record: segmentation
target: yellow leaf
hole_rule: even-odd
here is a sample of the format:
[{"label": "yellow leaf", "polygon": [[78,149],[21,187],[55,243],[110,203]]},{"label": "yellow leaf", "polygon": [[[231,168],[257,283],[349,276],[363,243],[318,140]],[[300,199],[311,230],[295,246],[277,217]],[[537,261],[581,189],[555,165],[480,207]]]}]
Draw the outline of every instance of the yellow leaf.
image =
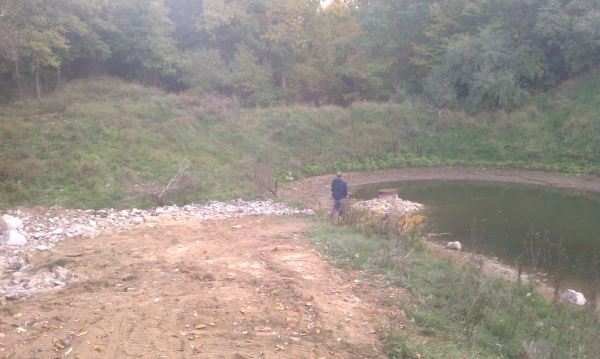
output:
[{"label": "yellow leaf", "polygon": [[204,324],[198,324],[196,327],[196,329],[202,329],[206,327],[206,325]]},{"label": "yellow leaf", "polygon": [[425,344],[427,343],[427,340],[426,340],[422,343]]},{"label": "yellow leaf", "polygon": [[531,293],[527,293],[526,297],[527,295],[527,297],[531,296]]},{"label": "yellow leaf", "polygon": [[95,350],[99,350],[102,348],[98,345],[96,345],[91,349]]}]

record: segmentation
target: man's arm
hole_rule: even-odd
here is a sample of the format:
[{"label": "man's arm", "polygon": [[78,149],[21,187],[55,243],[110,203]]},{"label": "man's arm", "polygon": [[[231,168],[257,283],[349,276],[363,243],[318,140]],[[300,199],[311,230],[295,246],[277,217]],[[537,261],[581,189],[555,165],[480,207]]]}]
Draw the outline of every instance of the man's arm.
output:
[{"label": "man's arm", "polygon": [[344,183],[344,198],[347,198],[348,194],[348,185],[345,181]]}]

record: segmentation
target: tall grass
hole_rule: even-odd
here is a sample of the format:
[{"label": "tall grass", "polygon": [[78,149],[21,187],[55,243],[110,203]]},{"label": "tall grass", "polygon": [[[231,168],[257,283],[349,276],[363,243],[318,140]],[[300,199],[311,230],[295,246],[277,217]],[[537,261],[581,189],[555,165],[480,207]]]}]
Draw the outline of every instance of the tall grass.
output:
[{"label": "tall grass", "polygon": [[283,185],[291,179],[334,171],[371,170],[409,166],[464,165],[487,166],[515,166],[581,173],[600,173],[600,97],[597,91],[598,73],[590,73],[548,93],[539,95],[518,111],[508,113],[501,111],[471,116],[462,113],[434,109],[422,103],[384,104],[364,103],[345,108],[327,106],[319,108],[300,105],[272,108],[242,109],[236,99],[213,96],[198,97],[193,92],[176,95],[110,78],[101,78],[71,82],[41,101],[22,101],[0,106],[0,207],[18,204],[63,205],[73,207],[141,206],[139,194],[165,184],[175,172],[182,157],[190,159],[199,187],[177,198],[181,202],[260,196],[262,191],[256,180],[256,166],[272,167],[272,181]]},{"label": "tall grass", "polygon": [[[493,277],[482,275],[481,262],[476,258],[462,268],[455,267],[448,258],[436,259],[427,247],[418,241],[418,232],[424,226],[413,218],[386,216],[360,211],[352,211],[336,226],[317,226],[309,231],[311,243],[331,265],[353,270],[362,289],[369,291],[379,301],[378,306],[397,307],[400,314],[390,318],[389,323],[380,333],[387,355],[391,358],[445,358],[515,358],[545,359],[560,358],[598,358],[600,354],[600,322],[594,312],[595,302],[585,308],[568,305],[560,301],[550,301],[537,294],[531,285],[510,284]],[[594,294],[597,289],[597,260],[592,282]],[[410,297],[399,295],[401,287],[411,293]]]}]

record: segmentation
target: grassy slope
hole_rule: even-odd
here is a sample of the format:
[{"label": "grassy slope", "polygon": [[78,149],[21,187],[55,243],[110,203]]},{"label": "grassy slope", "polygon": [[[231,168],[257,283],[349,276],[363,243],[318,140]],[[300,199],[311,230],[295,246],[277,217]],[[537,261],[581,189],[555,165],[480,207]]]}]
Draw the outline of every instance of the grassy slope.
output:
[{"label": "grassy slope", "polygon": [[[567,305],[554,304],[538,295],[530,285],[519,286],[481,275],[476,260],[462,268],[455,268],[449,260],[438,260],[421,242],[394,241],[383,237],[366,235],[359,230],[330,226],[316,226],[309,231],[313,248],[320,251],[324,260],[334,266],[359,272],[357,280],[379,300],[378,307],[396,306],[405,311],[406,317],[390,318],[390,325],[380,335],[387,355],[393,359],[408,359],[417,358],[417,352],[423,358],[476,359],[517,358],[598,358],[600,354],[599,337],[600,322],[584,308]],[[412,299],[398,294],[397,286],[410,292]],[[407,323],[407,329],[400,329],[397,323]],[[534,357],[534,348],[540,352]],[[525,345],[533,347],[526,351]]]},{"label": "grassy slope", "polygon": [[509,114],[501,111],[474,116],[433,109],[423,104],[407,103],[401,105],[364,103],[347,108],[294,106],[264,109],[239,109],[231,100],[208,97],[201,99],[188,94],[174,95],[109,78],[73,82],[41,101],[18,102],[0,107],[0,207],[21,204],[61,205],[71,207],[123,207],[144,205],[138,195],[164,186],[177,170],[180,159],[189,158],[198,182],[186,192],[174,193],[171,199],[179,202],[259,196],[258,178],[268,174],[272,163],[271,177],[281,185],[290,179],[338,170],[370,170],[410,165],[423,166],[447,165],[512,166],[543,168],[560,171],[600,173],[600,116],[599,73],[593,71],[554,90],[534,97],[521,109]]}]

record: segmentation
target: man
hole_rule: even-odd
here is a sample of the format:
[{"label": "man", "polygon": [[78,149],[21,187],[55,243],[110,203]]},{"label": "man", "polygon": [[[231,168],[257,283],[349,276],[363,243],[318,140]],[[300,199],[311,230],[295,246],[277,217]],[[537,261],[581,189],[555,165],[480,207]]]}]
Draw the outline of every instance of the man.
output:
[{"label": "man", "polygon": [[334,215],[333,220],[336,221],[340,212],[345,204],[345,200],[348,194],[348,186],[346,182],[341,179],[343,173],[339,172],[337,174],[337,178],[332,181],[331,189],[334,200]]}]

